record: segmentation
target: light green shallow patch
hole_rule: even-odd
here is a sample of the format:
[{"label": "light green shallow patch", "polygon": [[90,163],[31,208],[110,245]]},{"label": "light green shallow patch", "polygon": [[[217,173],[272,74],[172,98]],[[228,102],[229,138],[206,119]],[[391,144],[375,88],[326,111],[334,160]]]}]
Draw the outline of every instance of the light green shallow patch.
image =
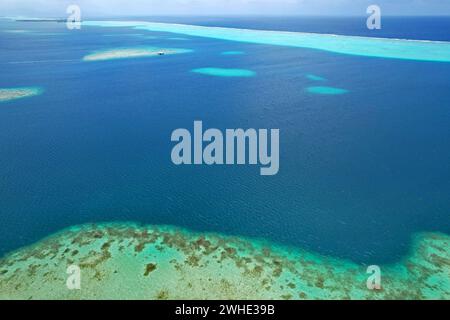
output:
[{"label": "light green shallow patch", "polygon": [[339,95],[343,94],[348,93],[348,90],[339,88],[324,86],[311,86],[313,87],[308,87],[306,90],[310,93],[324,95]]},{"label": "light green shallow patch", "polygon": [[[345,260],[330,258],[302,250],[277,246],[264,241],[197,233],[170,227],[157,227],[122,223],[73,227],[11,254],[0,260],[0,299],[450,299],[450,237],[442,234],[423,234],[415,237],[410,255],[397,264],[382,267],[382,290],[374,291],[366,289],[366,267]],[[67,276],[67,266],[78,265],[81,270],[81,290],[68,290],[66,286]]]},{"label": "light green shallow patch", "polygon": [[151,57],[162,55],[169,55],[185,53],[192,52],[192,50],[186,49],[161,48],[149,47],[137,47],[135,48],[121,48],[111,49],[99,51],[94,52],[83,57],[83,61],[100,61],[122,59],[136,58]]},{"label": "light green shallow patch", "polygon": [[15,88],[0,88],[0,103],[15,100],[34,96],[39,95],[43,93],[43,89],[39,87],[17,87]]},{"label": "light green shallow patch", "polygon": [[82,25],[89,26],[114,27],[130,27],[141,30],[164,32],[234,41],[250,43],[285,46],[323,50],[336,53],[372,57],[441,62],[450,62],[450,42],[430,41],[395,39],[337,35],[278,31],[253,30],[247,29],[212,27],[176,24],[135,21],[85,21]]},{"label": "light green shallow patch", "polygon": [[226,77],[252,77],[256,75],[256,73],[250,70],[244,69],[221,68],[216,68],[210,67],[209,68],[205,68],[193,69],[192,72],[211,76]]}]

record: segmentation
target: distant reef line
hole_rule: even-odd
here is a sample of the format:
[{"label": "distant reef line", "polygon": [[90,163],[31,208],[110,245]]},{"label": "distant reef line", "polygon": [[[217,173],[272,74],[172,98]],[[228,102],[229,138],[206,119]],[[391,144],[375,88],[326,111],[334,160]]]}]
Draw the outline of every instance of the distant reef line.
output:
[{"label": "distant reef line", "polygon": [[232,28],[198,26],[194,25],[137,21],[83,21],[82,26],[111,27],[124,27],[157,32],[165,32],[193,36],[249,43],[292,47],[314,49],[341,54],[380,58],[438,62],[450,62],[450,42],[440,41],[417,40],[382,38],[328,34],[296,32],[259,30]]}]

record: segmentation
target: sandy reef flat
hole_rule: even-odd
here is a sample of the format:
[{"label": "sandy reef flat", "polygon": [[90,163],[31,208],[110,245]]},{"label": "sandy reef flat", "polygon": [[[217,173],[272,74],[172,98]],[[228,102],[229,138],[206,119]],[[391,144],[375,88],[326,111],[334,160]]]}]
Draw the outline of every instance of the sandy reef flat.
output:
[{"label": "sandy reef flat", "polygon": [[5,102],[18,99],[25,98],[38,95],[42,93],[44,91],[40,88],[36,87],[19,87],[17,88],[0,88],[0,102]]},{"label": "sandy reef flat", "polygon": [[[277,246],[267,242],[212,234],[201,234],[170,227],[143,226],[126,223],[114,224],[88,225],[66,229],[33,245],[10,254],[0,260],[0,299],[227,299],[429,299],[450,299],[450,237],[443,234],[431,233],[418,235],[414,238],[410,254],[395,265],[382,266],[382,290],[374,291],[366,289],[366,267],[349,261],[322,256],[308,251]],[[68,290],[66,286],[67,268],[71,265],[78,265],[81,270],[81,290]]]},{"label": "sandy reef flat", "polygon": [[138,58],[158,56],[161,55],[169,55],[185,53],[191,52],[191,50],[185,49],[158,48],[151,47],[147,47],[143,48],[123,48],[111,49],[100,51],[95,52],[87,55],[83,57],[83,61],[100,61],[120,59]]}]

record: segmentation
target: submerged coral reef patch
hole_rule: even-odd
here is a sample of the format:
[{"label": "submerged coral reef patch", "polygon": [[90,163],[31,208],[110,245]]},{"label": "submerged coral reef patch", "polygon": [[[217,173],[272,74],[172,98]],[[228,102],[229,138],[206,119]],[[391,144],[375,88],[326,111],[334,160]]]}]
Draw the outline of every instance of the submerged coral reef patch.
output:
[{"label": "submerged coral reef patch", "polygon": [[225,55],[242,55],[246,53],[242,51],[241,51],[225,51],[220,54]]},{"label": "submerged coral reef patch", "polygon": [[[277,246],[267,242],[209,234],[200,234],[170,227],[157,227],[123,224],[89,225],[71,228],[54,235],[34,245],[11,254],[0,260],[0,299],[318,299],[450,299],[450,237],[442,234],[423,234],[416,238],[410,255],[396,265],[382,267],[382,290],[368,290],[366,286],[366,267],[344,260],[321,256],[307,251]],[[77,265],[81,271],[81,290],[70,290],[66,287],[67,267]]]},{"label": "submerged coral reef patch", "polygon": [[344,89],[326,86],[311,86],[313,87],[308,87],[307,90],[309,93],[323,95],[339,95],[343,94],[348,93],[348,90]]},{"label": "submerged coral reef patch", "polygon": [[253,71],[245,69],[223,68],[207,67],[209,68],[201,68],[192,70],[192,72],[211,76],[224,77],[252,77],[256,75],[257,74]]},{"label": "submerged coral reef patch", "polygon": [[310,80],[315,81],[326,81],[326,79],[320,76],[319,76],[312,74],[307,74],[306,77],[307,78]]},{"label": "submerged coral reef patch", "polygon": [[25,98],[42,94],[43,90],[42,88],[38,87],[18,87],[14,88],[0,88],[0,103],[9,101],[19,99]]}]

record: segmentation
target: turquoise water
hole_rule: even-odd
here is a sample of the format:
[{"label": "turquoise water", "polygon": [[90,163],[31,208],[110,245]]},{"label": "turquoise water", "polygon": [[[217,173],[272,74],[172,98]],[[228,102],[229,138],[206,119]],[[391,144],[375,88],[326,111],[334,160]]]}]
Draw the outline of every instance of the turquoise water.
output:
[{"label": "turquoise water", "polygon": [[201,68],[192,70],[192,72],[202,74],[213,76],[226,77],[251,77],[255,76],[255,72],[254,72],[250,70],[242,69],[236,69],[216,68],[210,67],[208,68]]},{"label": "turquoise water", "polygon": [[[0,88],[41,87],[44,91],[39,95],[0,104],[0,254],[38,240],[67,226],[100,221],[133,221],[156,225],[173,225],[194,230],[260,238],[325,254],[371,264],[396,261],[409,252],[412,235],[420,231],[450,232],[450,141],[450,97],[449,93],[450,63],[437,62],[448,58],[448,43],[397,41],[336,37],[336,42],[318,41],[332,37],[297,33],[305,30],[292,27],[286,36],[279,37],[280,33],[242,33],[239,29],[250,28],[248,23],[239,27],[239,20],[230,22],[238,29],[212,34],[209,29],[192,28],[199,36],[189,35],[191,27],[150,25],[172,31],[135,30],[134,25],[116,28],[83,25],[82,30],[68,31],[63,24],[0,22],[1,31],[24,30],[29,32],[0,32]],[[201,120],[207,128],[280,128],[280,172],[274,177],[261,177],[256,166],[174,166],[170,159],[172,130],[179,128],[192,128],[194,120]],[[94,52],[143,46],[192,50],[185,54],[85,62],[82,58]],[[191,72],[205,67],[215,70],[252,70],[253,77],[220,77]],[[312,94],[307,89],[319,86],[346,89],[346,94]],[[393,60],[372,46],[357,49],[360,42],[393,46],[388,55],[402,56]],[[334,44],[343,40],[343,52],[335,52]],[[243,51],[244,55],[222,55],[227,51]],[[324,78],[327,82],[318,82],[307,75]],[[336,33],[354,34],[345,28]],[[175,41],[172,37],[184,37],[187,41]],[[441,29],[436,28],[436,38],[440,38]],[[321,20],[320,24],[326,27],[329,20]],[[253,43],[248,41],[249,34],[255,37]]]},{"label": "turquoise water", "polygon": [[307,91],[314,94],[331,95],[337,95],[344,94],[348,93],[348,90],[344,89],[331,87],[323,86],[313,86],[307,88]]}]

